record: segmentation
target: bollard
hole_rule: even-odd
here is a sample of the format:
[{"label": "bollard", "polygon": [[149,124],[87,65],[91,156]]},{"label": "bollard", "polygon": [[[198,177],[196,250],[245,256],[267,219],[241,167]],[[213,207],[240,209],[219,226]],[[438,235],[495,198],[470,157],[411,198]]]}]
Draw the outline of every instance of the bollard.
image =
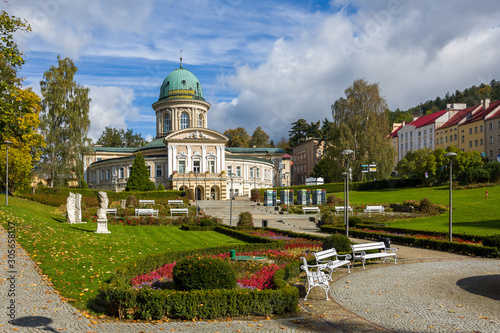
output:
[{"label": "bollard", "polygon": [[235,259],[236,255],[235,257],[235,250],[230,250],[230,259]]}]

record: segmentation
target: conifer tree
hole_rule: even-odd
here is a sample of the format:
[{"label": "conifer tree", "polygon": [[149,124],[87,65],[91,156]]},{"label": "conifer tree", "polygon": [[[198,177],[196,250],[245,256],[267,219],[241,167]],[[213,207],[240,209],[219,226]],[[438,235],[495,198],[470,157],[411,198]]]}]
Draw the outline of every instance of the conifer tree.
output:
[{"label": "conifer tree", "polygon": [[145,159],[141,153],[138,153],[135,157],[133,165],[127,183],[125,190],[128,191],[146,191],[155,190],[155,185],[150,179],[149,171],[145,163]]}]

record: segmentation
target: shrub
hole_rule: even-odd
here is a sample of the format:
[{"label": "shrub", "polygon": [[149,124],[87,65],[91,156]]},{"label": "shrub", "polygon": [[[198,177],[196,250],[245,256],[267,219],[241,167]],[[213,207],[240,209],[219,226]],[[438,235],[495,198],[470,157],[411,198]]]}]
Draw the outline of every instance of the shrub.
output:
[{"label": "shrub", "polygon": [[88,186],[85,180],[82,179],[81,181],[80,188],[83,189],[88,189]]},{"label": "shrub", "polygon": [[492,247],[494,247],[500,250],[500,234],[495,234],[497,235],[488,236],[484,238],[482,242],[483,246]]},{"label": "shrub", "polygon": [[429,198],[425,198],[420,201],[420,212],[424,214],[430,215],[434,215],[438,214],[439,211],[438,210],[432,203]]},{"label": "shrub", "polygon": [[239,216],[239,220],[238,221],[237,226],[241,228],[252,227],[254,226],[253,222],[253,218],[251,213],[247,211],[248,212],[241,212]]},{"label": "shrub", "polygon": [[130,206],[135,207],[137,204],[137,200],[135,196],[128,196],[126,199],[126,206],[128,207],[132,207]]},{"label": "shrub", "polygon": [[163,184],[161,182],[158,186],[157,190],[160,191],[165,191],[165,188]]},{"label": "shrub", "polygon": [[230,289],[235,289],[237,284],[236,275],[229,262],[219,259],[207,257],[203,258],[192,257],[183,260],[176,264],[173,270],[173,279],[177,289],[185,291],[195,290]]},{"label": "shrub", "polygon": [[354,227],[358,225],[363,223],[363,220],[358,216],[350,216],[349,219],[349,227]]},{"label": "shrub", "polygon": [[342,203],[343,203],[343,199],[338,198],[334,195],[333,194],[329,196],[328,195],[326,202],[328,204],[332,204],[336,205]]},{"label": "shrub", "polygon": [[249,200],[256,202],[262,202],[262,197],[261,192],[257,189],[252,189],[251,192],[251,199]]},{"label": "shrub", "polygon": [[186,191],[186,195],[187,199],[192,201],[195,198],[194,191],[193,189],[187,189]]},{"label": "shrub", "polygon": [[202,226],[207,226],[209,227],[214,226],[218,223],[211,218],[207,217],[201,219],[200,224]]},{"label": "shrub", "polygon": [[351,242],[347,236],[340,234],[337,233],[330,236],[326,237],[324,241],[323,242],[323,250],[334,248],[339,252],[346,252],[350,251],[350,248]]}]

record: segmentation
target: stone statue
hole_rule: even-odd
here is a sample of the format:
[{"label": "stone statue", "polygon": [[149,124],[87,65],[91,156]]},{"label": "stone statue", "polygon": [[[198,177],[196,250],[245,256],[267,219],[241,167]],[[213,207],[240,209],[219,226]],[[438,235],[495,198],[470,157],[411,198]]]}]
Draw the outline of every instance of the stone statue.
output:
[{"label": "stone statue", "polygon": [[69,196],[67,199],[66,210],[67,208],[66,214],[67,222],[72,224],[75,223],[75,194],[71,192],[70,191]]},{"label": "stone statue", "polygon": [[76,193],[75,196],[75,223],[82,223],[82,216],[81,205],[82,195],[78,193]]},{"label": "stone statue", "polygon": [[99,208],[97,212],[97,219],[106,220],[107,220],[107,214],[108,202],[107,193],[103,191],[99,191],[98,194]]}]

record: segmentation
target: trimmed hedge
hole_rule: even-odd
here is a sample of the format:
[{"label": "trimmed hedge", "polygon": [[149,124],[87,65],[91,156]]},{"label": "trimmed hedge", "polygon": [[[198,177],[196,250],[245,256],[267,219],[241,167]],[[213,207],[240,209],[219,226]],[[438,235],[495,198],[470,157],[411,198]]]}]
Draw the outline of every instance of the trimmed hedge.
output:
[{"label": "trimmed hedge", "polygon": [[[281,241],[277,241],[243,233],[229,228],[217,226],[214,230],[253,244],[223,246],[195,250],[157,254],[147,256],[126,264],[118,269],[114,275],[110,278],[108,286],[103,288],[97,298],[90,303],[99,306],[105,306],[109,315],[121,318],[133,318],[147,320],[161,319],[166,316],[171,318],[192,319],[198,318],[202,319],[250,315],[263,316],[272,314],[283,315],[298,311],[299,292],[297,288],[288,286],[286,281],[297,276],[300,272],[300,262],[292,262],[276,272],[274,278],[275,289],[262,291],[245,289],[227,290],[196,290],[187,292],[172,290],[167,290],[133,289],[130,285],[131,278],[163,266],[166,262],[179,261],[189,256],[218,254],[235,250],[239,252],[248,252],[260,249],[283,249],[285,244]],[[102,308],[95,309],[102,312]]]},{"label": "trimmed hedge", "polygon": [[[427,239],[408,236],[402,236],[385,233],[373,233],[357,230],[350,230],[349,232],[351,237],[363,239],[377,239],[379,236],[384,237],[388,237],[391,239],[391,243],[396,243],[401,245],[405,245],[431,249],[435,250],[453,252],[455,253],[472,255],[486,257],[499,257],[499,253],[497,249],[493,247],[481,246],[465,243],[461,243],[445,241]],[[328,226],[322,226],[320,231],[329,233],[340,232],[344,232],[344,228],[339,228]]]}]

